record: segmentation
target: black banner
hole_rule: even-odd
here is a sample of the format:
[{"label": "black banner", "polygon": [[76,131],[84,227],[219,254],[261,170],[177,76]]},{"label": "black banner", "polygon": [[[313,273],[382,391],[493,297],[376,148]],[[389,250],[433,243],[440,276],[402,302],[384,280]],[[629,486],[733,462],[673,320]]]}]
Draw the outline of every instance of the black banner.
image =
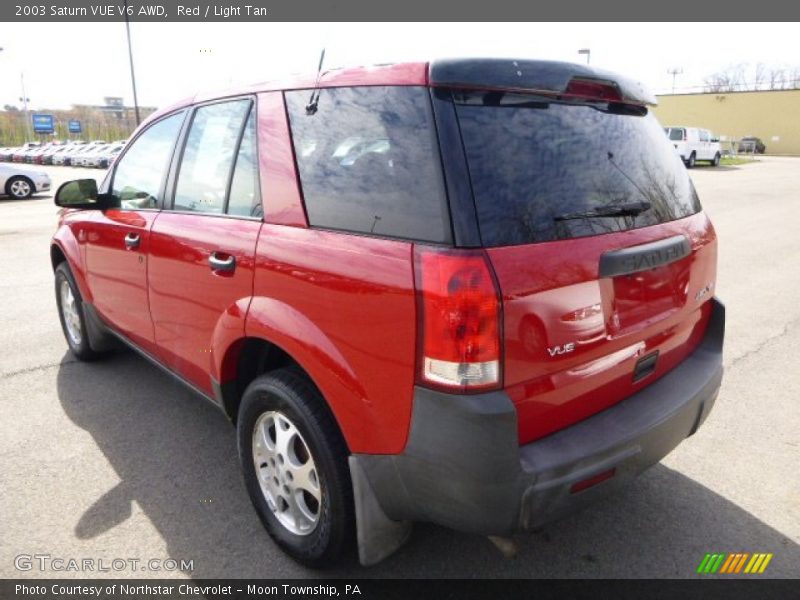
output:
[{"label": "black banner", "polygon": [[208,0],[31,0],[3,0],[0,4],[0,21],[35,22],[108,22],[124,20],[158,22],[218,22],[355,21],[493,21],[673,21],[680,20],[703,21],[793,21],[800,17],[800,4],[781,0],[765,0],[755,3],[738,0],[716,0],[699,3],[686,0],[672,0],[668,2],[642,2],[638,0],[617,0],[613,3],[588,0],[574,0],[570,2],[527,2],[520,0],[494,0],[490,2],[471,0],[452,1],[406,0],[399,2],[381,2],[374,0]]},{"label": "black banner", "polygon": [[797,580],[724,579],[694,580],[371,580],[364,579],[356,580],[141,580],[66,579],[58,580],[7,580],[0,580],[0,598],[20,600],[125,600],[134,599],[191,600],[204,598],[208,600],[291,600],[337,598],[349,598],[357,600],[466,600],[492,598],[507,600],[596,600],[602,598],[647,600],[700,598],[704,600],[771,599],[789,600],[800,597],[800,587]]}]

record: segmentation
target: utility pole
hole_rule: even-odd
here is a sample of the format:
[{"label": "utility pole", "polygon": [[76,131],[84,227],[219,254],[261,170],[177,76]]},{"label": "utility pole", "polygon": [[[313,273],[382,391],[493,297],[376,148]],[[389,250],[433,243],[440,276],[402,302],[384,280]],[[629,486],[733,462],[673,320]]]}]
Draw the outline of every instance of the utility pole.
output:
[{"label": "utility pole", "polygon": [[137,93],[134,68],[129,22],[128,11],[128,5],[127,0],[124,0],[125,14],[125,20],[129,57],[130,69],[133,93],[135,113],[136,123],[137,128],[140,123],[140,117]]},{"label": "utility pole", "polygon": [[667,70],[667,73],[672,75],[673,79],[672,88],[672,94],[674,95],[675,94],[676,84],[676,79],[677,75],[684,73],[682,68],[672,68]]},{"label": "utility pole", "polygon": [[28,108],[28,103],[30,99],[26,95],[24,83],[24,74],[20,72],[20,76],[22,95],[19,100],[23,103],[24,115],[25,113],[26,130],[29,141],[33,141],[33,137],[31,131],[31,125],[29,113]]}]

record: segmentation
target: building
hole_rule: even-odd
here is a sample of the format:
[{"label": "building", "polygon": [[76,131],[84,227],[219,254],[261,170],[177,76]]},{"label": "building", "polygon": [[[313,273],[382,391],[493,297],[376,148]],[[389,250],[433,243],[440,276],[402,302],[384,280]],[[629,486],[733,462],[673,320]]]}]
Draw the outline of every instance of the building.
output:
[{"label": "building", "polygon": [[709,129],[724,141],[738,140],[746,136],[757,136],[766,144],[767,154],[800,155],[800,89],[790,90],[748,91],[664,95],[658,96],[659,105],[653,111],[663,126],[694,126]]}]

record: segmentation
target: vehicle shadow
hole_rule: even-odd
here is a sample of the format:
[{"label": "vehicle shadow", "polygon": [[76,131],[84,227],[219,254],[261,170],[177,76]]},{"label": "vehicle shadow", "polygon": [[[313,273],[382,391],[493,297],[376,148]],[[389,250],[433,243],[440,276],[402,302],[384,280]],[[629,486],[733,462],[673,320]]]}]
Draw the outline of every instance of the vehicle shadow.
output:
[{"label": "vehicle shadow", "polygon": [[57,375],[57,395],[68,418],[91,435],[121,481],[98,498],[71,527],[87,552],[86,542],[128,520],[135,501],[164,540],[170,558],[194,560],[193,578],[346,577],[525,577],[692,577],[706,552],[774,552],[774,557],[764,576],[795,577],[800,558],[800,546],[721,495],[676,471],[660,465],[647,472],[628,491],[536,533],[518,536],[519,554],[507,560],[486,538],[461,534],[433,525],[417,524],[411,539],[397,554],[375,567],[362,569],[352,556],[336,569],[314,572],[291,561],[270,541],[251,506],[240,476],[234,429],[221,412],[133,353],[120,352],[99,363],[80,363],[66,353]]},{"label": "vehicle shadow", "polygon": [[714,168],[711,164],[706,164],[696,163],[692,170],[700,170],[714,172],[721,172],[741,170],[741,166],[731,165],[720,165]]},{"label": "vehicle shadow", "polygon": [[41,193],[34,194],[30,197],[25,199],[15,199],[10,196],[0,193],[0,201],[3,205],[18,204],[31,203],[32,201],[52,199],[53,197],[52,193],[46,192],[48,193]]}]

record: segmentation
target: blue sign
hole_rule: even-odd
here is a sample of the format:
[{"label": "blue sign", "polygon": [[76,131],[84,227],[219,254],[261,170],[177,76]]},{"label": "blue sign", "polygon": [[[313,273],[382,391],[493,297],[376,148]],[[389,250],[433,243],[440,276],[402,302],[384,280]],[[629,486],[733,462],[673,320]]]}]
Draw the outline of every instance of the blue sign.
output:
[{"label": "blue sign", "polygon": [[53,115],[39,114],[32,115],[33,127],[35,133],[50,134],[54,133],[54,119]]},{"label": "blue sign", "polygon": [[81,128],[81,122],[78,120],[70,120],[68,125],[69,129],[69,133],[81,133],[82,129]]}]

